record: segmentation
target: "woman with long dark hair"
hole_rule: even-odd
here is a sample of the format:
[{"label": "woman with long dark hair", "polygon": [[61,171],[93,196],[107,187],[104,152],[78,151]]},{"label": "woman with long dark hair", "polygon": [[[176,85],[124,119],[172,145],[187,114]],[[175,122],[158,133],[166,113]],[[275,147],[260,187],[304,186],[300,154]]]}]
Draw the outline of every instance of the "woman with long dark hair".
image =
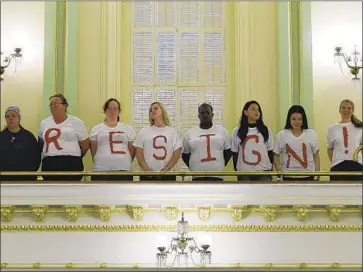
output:
[{"label": "woman with long dark hair", "polygon": [[[327,134],[327,151],[331,164],[331,171],[354,171],[361,172],[363,171],[362,156],[358,162],[353,160],[353,154],[362,142],[363,124],[354,114],[354,103],[350,100],[346,99],[341,102],[339,107],[339,111],[341,115],[341,121],[330,126],[329,126]],[[330,180],[362,180],[362,176],[343,176],[340,175],[336,176],[331,176]]]},{"label": "woman with long dark hair", "polygon": [[[241,172],[257,172],[272,171],[273,145],[273,139],[271,131],[263,122],[263,116],[261,107],[257,101],[249,101],[244,105],[240,121],[240,126],[234,129],[232,135],[232,146],[231,150],[233,153],[233,161],[235,170]],[[271,180],[271,176],[239,176],[238,181],[266,181]]]},{"label": "woman with long dark hair", "polygon": [[[278,132],[275,140],[274,149],[274,164],[277,171],[289,172],[309,172],[320,171],[320,162],[317,133],[313,130],[308,128],[308,120],[304,108],[299,105],[293,105],[288,112],[284,129]],[[283,180],[314,180],[314,176],[284,176]],[[282,163],[280,163],[280,155],[282,155]]]}]

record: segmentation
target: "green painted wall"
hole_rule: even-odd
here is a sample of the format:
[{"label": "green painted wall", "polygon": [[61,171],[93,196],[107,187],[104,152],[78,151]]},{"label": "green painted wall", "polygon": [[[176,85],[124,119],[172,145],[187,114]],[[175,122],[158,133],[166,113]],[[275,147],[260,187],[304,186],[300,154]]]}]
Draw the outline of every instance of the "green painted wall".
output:
[{"label": "green painted wall", "polygon": [[45,5],[44,44],[44,67],[43,90],[43,103],[42,101],[43,109],[43,119],[49,115],[49,107],[48,109],[49,102],[48,100],[50,96],[56,93],[56,51],[57,35],[56,31],[57,27],[57,6],[56,2],[46,2]]},{"label": "green painted wall", "polygon": [[66,42],[65,38],[66,30],[65,20],[66,16],[66,12],[65,7],[66,7],[66,3],[62,1],[63,2],[57,2],[57,22],[56,35],[57,33],[56,40],[57,38],[56,47],[56,57],[57,55],[56,64],[56,92],[64,94],[64,76],[65,66],[64,68],[65,60],[65,48]]},{"label": "green painted wall", "polygon": [[290,29],[290,50],[291,72],[291,82],[292,100],[292,104],[297,105],[295,104],[300,104],[301,82],[301,73],[300,52],[301,54],[300,47],[300,2],[296,1],[291,1],[289,4]]},{"label": "green painted wall", "polygon": [[314,128],[314,103],[313,80],[313,72],[312,49],[312,36],[311,13],[311,1],[304,1],[300,3],[300,46],[301,50],[300,52],[301,78],[300,101],[301,105],[303,105],[305,109],[310,127]]},{"label": "green painted wall", "polygon": [[290,44],[290,25],[289,6],[289,2],[279,2],[278,5],[278,97],[279,95],[278,102],[279,117],[278,128],[280,129],[284,126],[287,112],[292,103],[291,82],[291,64],[290,51],[291,53]]},{"label": "green painted wall", "polygon": [[310,127],[314,127],[313,93],[312,49],[311,12],[311,2],[289,1],[291,2],[278,2],[278,41],[279,79],[279,127],[282,128],[285,124],[287,112],[291,105],[296,104],[302,105],[305,109]]},{"label": "green painted wall", "polygon": [[78,10],[79,2],[76,1],[66,2],[66,42],[67,40],[66,46],[65,69],[65,95],[70,104],[69,111],[72,115],[77,115],[78,107]]},{"label": "green painted wall", "polygon": [[45,7],[44,47],[44,67],[43,90],[43,117],[49,116],[49,97],[57,93],[64,93],[64,76],[65,36],[65,2],[46,2]]}]

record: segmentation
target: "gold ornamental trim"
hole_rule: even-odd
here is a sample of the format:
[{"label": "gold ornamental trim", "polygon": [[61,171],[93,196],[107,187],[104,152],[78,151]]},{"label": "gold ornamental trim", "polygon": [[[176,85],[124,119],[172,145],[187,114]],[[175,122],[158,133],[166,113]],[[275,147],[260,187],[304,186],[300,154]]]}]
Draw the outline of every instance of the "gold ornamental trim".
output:
[{"label": "gold ornamental trim", "polygon": [[266,222],[273,222],[280,216],[292,216],[299,221],[305,221],[309,219],[309,215],[313,214],[326,215],[333,222],[339,221],[347,214],[351,214],[362,215],[362,205],[347,206],[341,205],[285,205],[281,206],[277,205],[233,205],[227,208],[217,208],[212,205],[200,205],[194,208],[180,208],[177,206],[167,206],[159,208],[151,208],[141,205],[128,205],[125,207],[117,207],[114,205],[96,205],[92,206],[70,205],[59,206],[49,205],[33,205],[29,206],[5,205],[1,205],[1,220],[5,222],[10,222],[15,219],[17,215],[24,215],[31,214],[34,220],[38,222],[44,221],[48,214],[56,214],[63,217],[70,222],[76,222],[79,218],[81,214],[90,214],[97,215],[101,221],[107,221],[111,220],[113,215],[127,213],[134,221],[142,221],[146,213],[160,213],[164,214],[168,220],[175,220],[179,212],[194,212],[198,214],[199,218],[206,221],[209,219],[211,213],[230,213],[233,221],[240,221],[253,214],[261,214]]},{"label": "gold ornamental trim", "polygon": [[[222,264],[203,265],[202,268],[222,269],[228,268],[261,269],[362,269],[363,265],[362,263],[233,263],[220,265]],[[52,263],[40,263],[36,262],[34,263],[1,263],[1,269],[38,269],[36,270],[45,269],[108,269],[144,269],[146,268],[153,269],[157,268],[155,264],[142,264],[138,263],[134,264],[123,264],[101,263],[97,264],[93,263],[66,263],[62,264]],[[186,270],[192,270],[196,268],[185,268],[185,266],[172,266],[176,268],[180,267]]]},{"label": "gold ornamental trim", "polygon": [[363,145],[359,145],[357,149],[355,151],[353,155],[353,160],[357,162],[359,157],[359,152],[362,152],[363,155]]},{"label": "gold ornamental trim", "polygon": [[[1,231],[8,232],[153,232],[159,231],[172,232],[176,231],[176,225],[1,225]],[[362,225],[189,225],[189,231],[203,231],[226,232],[361,232],[363,228]]]}]

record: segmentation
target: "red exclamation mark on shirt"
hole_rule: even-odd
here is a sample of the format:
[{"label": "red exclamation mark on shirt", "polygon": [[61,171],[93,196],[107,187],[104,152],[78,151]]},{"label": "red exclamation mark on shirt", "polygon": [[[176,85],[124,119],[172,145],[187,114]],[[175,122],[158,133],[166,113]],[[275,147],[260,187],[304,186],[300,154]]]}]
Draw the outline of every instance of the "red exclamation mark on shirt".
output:
[{"label": "red exclamation mark on shirt", "polygon": [[348,132],[347,127],[343,127],[342,130],[343,128],[343,133],[344,147],[347,149],[343,152],[346,154],[348,154],[349,150],[348,152]]}]

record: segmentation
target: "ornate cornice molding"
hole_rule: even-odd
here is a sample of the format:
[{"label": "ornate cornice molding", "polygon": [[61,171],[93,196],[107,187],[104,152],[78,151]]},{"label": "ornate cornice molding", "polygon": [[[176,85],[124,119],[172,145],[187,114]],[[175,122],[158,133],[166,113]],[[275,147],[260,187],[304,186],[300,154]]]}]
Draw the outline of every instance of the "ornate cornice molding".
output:
[{"label": "ornate cornice molding", "polygon": [[271,205],[232,205],[227,208],[217,208],[212,205],[200,205],[193,208],[182,208],[177,206],[167,205],[160,208],[149,208],[144,205],[129,205],[126,207],[117,207],[114,205],[96,205],[92,207],[86,207],[79,205],[66,205],[61,207],[52,205],[32,205],[27,207],[14,205],[1,205],[1,221],[10,222],[18,215],[23,215],[32,214],[35,221],[45,221],[47,214],[50,214],[62,216],[69,221],[74,222],[78,220],[81,214],[97,214],[102,221],[107,221],[111,220],[112,216],[116,214],[127,213],[133,220],[141,221],[146,213],[164,213],[168,220],[174,220],[179,212],[195,212],[203,221],[208,221],[211,213],[230,213],[233,221],[240,221],[246,218],[252,214],[261,214],[266,222],[273,222],[280,216],[289,216],[294,217],[299,221],[307,221],[312,213],[321,216],[325,216],[333,222],[339,222],[345,214],[354,214],[361,217],[362,211],[362,206],[326,205],[319,206],[313,205],[291,205],[287,206]]},{"label": "ornate cornice molding", "polygon": [[[176,225],[1,225],[1,231],[8,232],[146,232],[161,231],[172,232],[176,231]],[[189,225],[189,231],[202,231],[225,232],[362,232],[362,225]]]}]

